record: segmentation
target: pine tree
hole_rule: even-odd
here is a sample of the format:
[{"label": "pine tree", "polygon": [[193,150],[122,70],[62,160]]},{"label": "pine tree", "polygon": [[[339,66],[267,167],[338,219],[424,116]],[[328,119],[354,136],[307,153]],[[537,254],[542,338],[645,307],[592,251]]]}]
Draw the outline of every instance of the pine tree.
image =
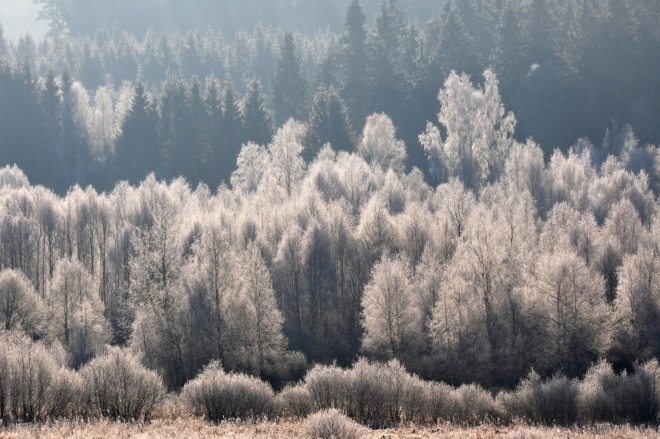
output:
[{"label": "pine tree", "polygon": [[280,55],[277,61],[274,74],[271,80],[271,87],[272,99],[271,103],[275,116],[275,120],[276,126],[280,127],[291,118],[302,121],[305,117],[305,96],[308,86],[308,81],[305,74],[302,70],[302,61],[300,56],[296,52],[296,45],[292,31],[286,31],[281,42],[280,49]]},{"label": "pine tree", "polygon": [[132,184],[137,184],[151,172],[159,170],[161,163],[161,150],[157,128],[158,118],[156,111],[153,107],[145,90],[144,84],[138,82],[135,86],[134,96],[131,107],[122,124],[121,133],[116,144],[115,171],[116,180],[127,180]]},{"label": "pine tree", "polygon": [[244,126],[245,140],[266,146],[270,141],[273,133],[271,117],[265,108],[262,92],[261,82],[256,77],[250,81],[247,92],[242,105],[242,113]]},{"label": "pine tree", "polygon": [[341,58],[340,62],[341,66],[343,83],[342,94],[351,113],[351,120],[354,126],[362,124],[367,115],[366,103],[367,77],[367,39],[366,16],[358,0],[352,0],[347,7],[344,25],[344,34],[340,41],[342,45]]},{"label": "pine tree", "polygon": [[334,150],[353,151],[354,139],[355,136],[351,126],[346,108],[338,92],[333,88],[319,90],[315,96],[308,125],[308,129],[303,156],[307,162],[311,162],[316,156],[318,152],[326,143],[330,143]]}]

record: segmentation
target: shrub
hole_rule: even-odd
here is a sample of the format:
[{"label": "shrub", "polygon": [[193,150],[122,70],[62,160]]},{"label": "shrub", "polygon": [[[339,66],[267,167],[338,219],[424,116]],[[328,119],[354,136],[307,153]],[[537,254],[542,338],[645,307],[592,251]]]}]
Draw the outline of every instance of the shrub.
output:
[{"label": "shrub", "polygon": [[452,394],[453,390],[450,386],[444,383],[432,382],[427,382],[424,387],[424,391],[419,399],[423,400],[424,406],[424,417],[434,423],[438,423],[442,421],[449,421],[452,417],[455,411],[455,399]]},{"label": "shrub", "polygon": [[575,422],[578,417],[577,401],[578,387],[575,382],[561,375],[556,376],[545,381],[533,370],[519,385],[514,392],[501,394],[499,400],[511,415],[541,424],[561,424],[565,425]]},{"label": "shrub", "polygon": [[278,415],[287,418],[306,418],[312,411],[313,405],[311,396],[308,390],[303,386],[288,386],[277,396],[276,401]]},{"label": "shrub", "polygon": [[182,390],[181,397],[184,405],[190,410],[193,415],[204,417],[210,421],[217,422],[227,419],[251,419],[270,414],[274,406],[274,394],[272,388],[266,383],[256,378],[241,374],[228,374],[223,371],[219,362],[215,361],[209,364],[197,377],[186,384]]},{"label": "shrub", "polygon": [[310,438],[329,439],[343,438],[341,439],[354,439],[362,436],[365,428],[349,418],[336,409],[328,409],[309,416],[304,425],[305,435]]},{"label": "shrub", "polygon": [[347,386],[348,382],[347,377],[347,371],[335,366],[330,366],[316,365],[306,375],[304,381],[304,385],[311,397],[313,406],[316,410],[322,410],[332,408],[340,408],[345,409],[347,406],[348,391]]},{"label": "shrub", "polygon": [[[657,359],[653,359],[646,363],[641,365],[637,365],[634,375],[628,377],[626,389],[628,390],[617,407],[626,422],[649,422],[658,420],[660,405],[660,365]],[[622,408],[628,408],[624,416]]]},{"label": "shrub", "polygon": [[29,422],[74,415],[77,407],[77,396],[79,392],[79,382],[75,373],[62,368],[52,353],[41,343],[35,343],[25,338],[14,338],[5,334],[0,339],[0,415],[3,419]]},{"label": "shrub", "polygon": [[579,417],[582,421],[594,422],[601,421],[613,421],[616,415],[616,409],[613,395],[620,384],[620,378],[616,376],[610,364],[602,362],[588,370],[584,378],[578,385],[578,393],[577,398]]},{"label": "shrub", "polygon": [[159,375],[141,365],[137,359],[128,351],[118,348],[111,348],[108,353],[91,361],[80,370],[86,395],[86,401],[89,407],[89,415],[93,417],[125,421],[150,420],[161,402],[165,393],[165,388]]},{"label": "shrub", "polygon": [[659,407],[658,393],[660,380],[660,368],[656,359],[642,365],[637,365],[634,374],[629,375],[625,372],[619,376],[615,374],[610,364],[601,363],[591,368],[587,373],[584,379],[579,385],[578,401],[581,420],[589,422],[649,422],[657,420]]},{"label": "shrub", "polygon": [[489,419],[493,419],[501,417],[501,412],[498,407],[495,400],[491,394],[476,384],[464,385],[451,392],[452,405],[451,420],[460,423],[478,423]]}]

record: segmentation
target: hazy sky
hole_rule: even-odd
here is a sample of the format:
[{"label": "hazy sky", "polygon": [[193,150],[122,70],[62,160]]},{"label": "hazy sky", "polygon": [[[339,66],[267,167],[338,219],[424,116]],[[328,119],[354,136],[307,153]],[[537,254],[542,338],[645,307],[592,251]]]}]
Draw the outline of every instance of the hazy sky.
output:
[{"label": "hazy sky", "polygon": [[46,22],[42,21],[36,21],[38,10],[37,6],[33,4],[32,0],[0,0],[0,22],[3,25],[6,38],[10,38],[16,42],[20,37],[20,35],[29,31],[37,41],[42,39],[48,29]]}]

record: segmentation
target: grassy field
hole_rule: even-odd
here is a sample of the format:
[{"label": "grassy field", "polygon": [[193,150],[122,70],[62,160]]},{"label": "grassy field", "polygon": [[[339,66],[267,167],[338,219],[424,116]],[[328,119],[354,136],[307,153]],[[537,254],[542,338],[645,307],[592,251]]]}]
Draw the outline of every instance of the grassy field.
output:
[{"label": "grassy field", "polygon": [[[170,439],[187,438],[261,438],[265,439],[306,437],[302,422],[264,423],[249,424],[245,423],[226,423],[214,425],[199,420],[181,419],[173,421],[157,421],[150,424],[124,424],[109,422],[81,423],[62,422],[40,425],[16,425],[0,428],[0,439],[17,439],[38,438],[43,439],[86,438],[166,438]],[[434,427],[404,427],[396,429],[368,430],[364,438],[372,439],[416,438],[487,439],[492,438],[523,439],[545,439],[555,438],[578,439],[604,438],[621,439],[656,438],[660,437],[660,431],[656,428],[644,428],[601,425],[585,428],[535,428],[524,426],[497,427],[488,425],[464,428],[450,425],[443,425]]]}]

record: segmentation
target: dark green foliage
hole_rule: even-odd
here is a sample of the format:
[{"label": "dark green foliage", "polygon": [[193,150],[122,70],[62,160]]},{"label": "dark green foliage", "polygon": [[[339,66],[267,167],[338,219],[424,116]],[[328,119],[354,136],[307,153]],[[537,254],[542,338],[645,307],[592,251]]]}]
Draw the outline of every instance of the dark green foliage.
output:
[{"label": "dark green foliage", "polygon": [[379,4],[380,11],[376,18],[374,29],[369,42],[369,63],[367,72],[369,96],[369,113],[382,112],[389,115],[396,123],[401,115],[406,111],[406,97],[405,92],[406,82],[403,70],[401,53],[399,49],[406,25],[405,20],[405,14],[396,8],[393,0],[384,0]]},{"label": "dark green foliage", "polygon": [[[62,188],[64,182],[57,180],[61,173],[54,143],[48,144],[48,139],[53,139],[46,130],[45,116],[41,110],[41,106],[37,78],[33,76],[28,64],[22,63],[12,68],[7,65],[0,65],[0,101],[8,104],[0,106],[0,155],[4,164],[16,164],[26,171],[34,184],[50,185]],[[58,129],[57,135],[61,134]]]},{"label": "dark green foliage", "polygon": [[343,82],[342,94],[350,109],[351,119],[354,125],[362,124],[367,115],[366,105],[367,45],[367,39],[366,16],[358,0],[352,0],[347,8],[344,26],[344,34],[341,39],[342,48],[341,57],[342,82]]},{"label": "dark green foliage", "polygon": [[355,134],[352,129],[344,103],[336,89],[332,87],[328,89],[321,89],[316,93],[309,120],[305,149],[303,156],[307,162],[311,162],[316,156],[319,150],[328,142],[335,151],[343,150],[344,151],[352,152],[354,148]]},{"label": "dark green foliage", "polygon": [[491,63],[495,72],[500,80],[500,91],[505,100],[509,98],[514,91],[515,85],[526,72],[529,67],[526,62],[524,51],[525,43],[523,31],[521,24],[520,13],[515,0],[506,0],[503,8],[501,12],[495,35],[495,46],[491,58]]},{"label": "dark green foliage", "polygon": [[217,173],[220,181],[224,181],[228,183],[231,173],[236,169],[236,160],[241,148],[244,139],[242,114],[239,107],[239,103],[235,95],[233,84],[229,77],[225,82],[222,99],[222,134],[223,142],[222,147],[214,152],[214,163],[217,168]]},{"label": "dark green foliage", "polygon": [[162,174],[161,162],[162,158],[162,151],[159,143],[158,126],[158,114],[150,101],[143,84],[139,81],[135,86],[135,92],[131,108],[122,125],[121,133],[116,146],[115,163],[115,170],[116,180],[127,180],[132,184],[136,184],[142,180],[151,172]]},{"label": "dark green foliage", "polygon": [[195,182],[198,163],[199,153],[197,146],[189,143],[188,131],[189,127],[186,101],[187,93],[185,82],[175,77],[171,76],[164,85],[164,89],[160,99],[160,114],[159,135],[162,140],[164,166],[166,175],[170,178],[175,178],[181,176],[186,176]]},{"label": "dark green foliage", "polygon": [[246,95],[243,102],[242,109],[243,121],[244,125],[245,141],[250,141],[262,145],[266,145],[270,142],[273,133],[271,117],[265,108],[262,92],[261,82],[255,78],[250,81]]},{"label": "dark green foliage", "polygon": [[271,100],[271,105],[274,111],[276,126],[281,126],[291,118],[302,121],[305,117],[305,96],[308,86],[308,82],[305,74],[302,70],[302,62],[300,56],[296,52],[297,50],[292,31],[286,31],[282,39],[280,46],[280,55],[277,61],[270,86],[272,95]]},{"label": "dark green foliage", "polygon": [[528,18],[525,24],[525,38],[527,46],[526,50],[527,64],[542,64],[554,58],[555,46],[554,48],[555,40],[554,30],[556,26],[554,18],[551,13],[549,2],[548,0],[532,0],[529,5],[528,10]]}]

